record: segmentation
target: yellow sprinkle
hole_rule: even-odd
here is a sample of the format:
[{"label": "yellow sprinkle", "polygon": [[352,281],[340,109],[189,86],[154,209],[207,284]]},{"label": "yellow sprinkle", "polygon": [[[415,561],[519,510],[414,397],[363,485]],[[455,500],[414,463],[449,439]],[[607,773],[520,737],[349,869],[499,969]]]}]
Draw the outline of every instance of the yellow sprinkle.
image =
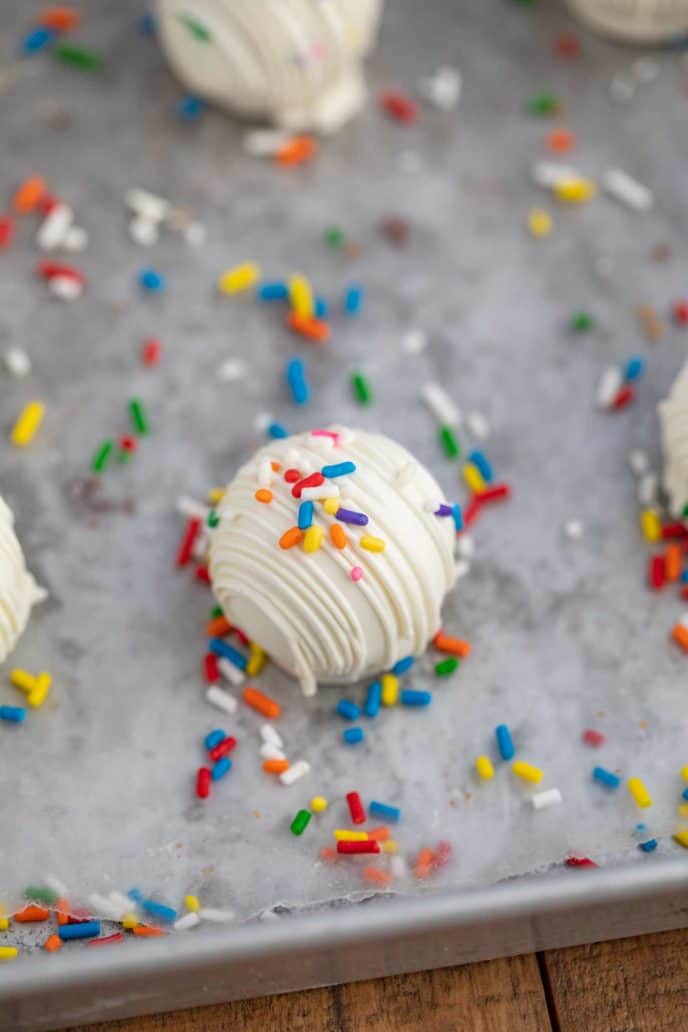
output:
[{"label": "yellow sprinkle", "polygon": [[595,197],[597,192],[596,185],[590,180],[583,178],[563,180],[556,183],[553,188],[554,193],[558,200],[568,203],[583,203]]},{"label": "yellow sprinkle", "polygon": [[370,535],[363,535],[360,539],[359,543],[362,548],[368,551],[380,553],[385,549],[385,542],[380,538]]},{"label": "yellow sprinkle", "polygon": [[261,672],[267,660],[267,655],[258,644],[254,642],[250,642],[249,646],[250,650],[250,656],[246,668],[246,674],[250,677],[255,677]]},{"label": "yellow sprinkle", "polygon": [[128,913],[124,915],[121,921],[122,926],[127,930],[132,930],[139,925],[139,921],[137,917],[134,913]]},{"label": "yellow sprinkle", "polygon": [[493,778],[495,773],[493,764],[488,756],[482,755],[476,758],[475,763],[477,773],[481,780],[489,780]]},{"label": "yellow sprinkle", "polygon": [[399,848],[398,843],[394,840],[390,839],[380,843],[381,853],[397,853]]},{"label": "yellow sprinkle", "polygon": [[552,228],[552,219],[550,215],[546,210],[537,208],[530,211],[528,217],[528,227],[532,235],[537,238],[542,238],[550,235]]},{"label": "yellow sprinkle", "polygon": [[348,841],[353,842],[368,841],[368,833],[363,831],[359,831],[344,829],[335,829],[333,833],[336,841]]},{"label": "yellow sprinkle", "polygon": [[678,815],[685,818],[688,817],[688,803],[683,803],[678,805],[677,809]]},{"label": "yellow sprinkle", "polygon": [[381,700],[383,705],[388,706],[396,705],[399,694],[399,680],[394,674],[384,674],[381,679],[382,690],[381,693]]},{"label": "yellow sprinkle", "polygon": [[29,445],[37,432],[43,419],[45,411],[45,406],[40,401],[31,401],[24,407],[13,428],[11,434],[11,440],[14,445],[21,447]]},{"label": "yellow sprinkle", "polygon": [[221,293],[232,294],[246,290],[254,286],[259,279],[261,274],[260,266],[254,262],[248,262],[233,267],[222,273],[218,281],[218,288]]},{"label": "yellow sprinkle", "polygon": [[322,527],[314,524],[305,532],[303,543],[303,548],[306,553],[314,553],[320,548],[323,538],[324,533]]},{"label": "yellow sprinkle", "polygon": [[226,488],[214,487],[208,493],[208,504],[213,506],[218,505],[223,498],[225,493]]},{"label": "yellow sprinkle", "polygon": [[627,781],[627,786],[637,806],[644,808],[648,807],[652,805],[652,799],[648,792],[646,787],[642,781],[638,778],[632,778]]},{"label": "yellow sprinkle", "polygon": [[201,909],[200,902],[198,897],[194,895],[187,895],[184,899],[184,903],[187,910],[191,912],[197,912]]},{"label": "yellow sprinkle", "polygon": [[9,926],[9,919],[6,914],[6,910],[2,904],[0,904],[0,931],[4,931],[8,930]]},{"label": "yellow sprinkle", "polygon": [[466,484],[471,491],[475,493],[480,493],[486,489],[486,483],[478,468],[472,463],[466,463],[463,467],[463,477]]},{"label": "yellow sprinkle", "polygon": [[291,307],[294,314],[304,317],[312,317],[314,310],[313,292],[310,283],[306,277],[299,274],[295,274],[289,278],[289,295]]},{"label": "yellow sprinkle", "polygon": [[641,530],[645,539],[649,542],[656,542],[661,539],[662,530],[660,517],[656,510],[647,508],[643,510],[640,516]]},{"label": "yellow sprinkle", "polygon": [[311,810],[316,813],[320,813],[324,812],[327,808],[328,802],[326,798],[321,796],[316,796],[311,799],[310,806]]},{"label": "yellow sprinkle", "polygon": [[681,769],[681,775],[684,780],[688,782],[688,764]]},{"label": "yellow sprinkle", "polygon": [[521,760],[515,760],[512,765],[512,771],[521,779],[532,783],[537,784],[541,781],[544,775],[543,771],[533,765]]},{"label": "yellow sprinkle", "polygon": [[50,689],[52,682],[52,678],[50,674],[46,672],[41,672],[36,679],[36,685],[28,692],[27,701],[28,705],[34,708],[38,708],[43,705]]},{"label": "yellow sprinkle", "polygon": [[337,511],[339,507],[339,499],[335,498],[327,498],[323,500],[322,505],[325,512],[329,515],[334,515]]},{"label": "yellow sprinkle", "polygon": [[11,946],[0,946],[0,961],[7,961],[15,959],[18,955],[18,948]]},{"label": "yellow sprinkle", "polygon": [[672,837],[679,844],[688,850],[688,829],[682,829],[674,833]]},{"label": "yellow sprinkle", "polygon": [[20,689],[27,692],[31,691],[36,687],[37,679],[26,670],[19,668],[14,668],[10,674],[10,680],[11,684]]}]

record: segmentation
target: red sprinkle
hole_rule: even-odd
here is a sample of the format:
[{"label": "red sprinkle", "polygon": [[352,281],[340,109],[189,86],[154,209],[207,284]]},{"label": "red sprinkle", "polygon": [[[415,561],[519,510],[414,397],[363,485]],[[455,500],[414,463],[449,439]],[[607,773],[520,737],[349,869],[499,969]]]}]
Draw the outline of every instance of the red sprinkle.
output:
[{"label": "red sprinkle", "polygon": [[[463,509],[463,517],[464,529],[466,529],[475,522],[480,512],[480,502],[477,496],[474,495],[467,506]],[[462,533],[462,530],[457,533]]]},{"label": "red sprinkle", "polygon": [[0,249],[4,249],[10,246],[14,233],[14,223],[12,219],[9,215],[2,215],[0,218]]},{"label": "red sprinkle", "polygon": [[201,524],[200,518],[196,517],[191,517],[187,522],[178,549],[176,560],[177,566],[184,566],[190,561],[194,544],[200,530]]},{"label": "red sprinkle", "polygon": [[37,204],[37,208],[42,214],[47,215],[57,207],[61,202],[56,196],[45,193]]},{"label": "red sprinkle", "polygon": [[359,854],[367,854],[380,853],[381,851],[379,842],[375,840],[368,840],[364,841],[337,841],[337,853],[350,855]]},{"label": "red sprinkle", "polygon": [[662,537],[664,540],[671,539],[683,539],[688,538],[688,528],[684,523],[678,522],[671,522],[669,523],[665,523],[662,527]]},{"label": "red sprinkle", "polygon": [[162,355],[162,343],[156,338],[149,338],[144,342],[142,350],[142,361],[147,366],[154,366],[160,363]]},{"label": "red sprinkle", "polygon": [[[498,483],[487,488],[483,491],[476,494],[475,497],[479,505],[510,499],[512,494],[511,486],[507,483]],[[466,516],[464,510],[464,523]]]},{"label": "red sprinkle", "polygon": [[210,583],[210,575],[209,570],[207,566],[200,563],[196,568],[194,574],[197,580],[207,583]]},{"label": "red sprinkle", "polygon": [[220,678],[220,675],[218,665],[218,659],[216,655],[211,653],[209,653],[204,656],[204,674],[207,684],[214,684],[218,682]]},{"label": "red sprinkle", "polygon": [[119,446],[121,450],[131,453],[135,452],[139,446],[136,438],[128,435],[123,435],[119,441]]},{"label": "red sprinkle", "polygon": [[579,56],[581,51],[581,44],[579,38],[572,32],[567,31],[559,33],[555,38],[554,43],[554,52],[559,56],[569,58],[575,58]]},{"label": "red sprinkle", "polygon": [[649,561],[648,576],[649,585],[653,591],[659,591],[664,587],[666,580],[666,568],[665,557],[662,555],[651,556]]},{"label": "red sprinkle", "polygon": [[582,857],[570,856],[565,859],[566,866],[576,868],[596,868],[599,866],[588,857]]},{"label": "red sprinkle", "polygon": [[294,484],[291,492],[293,497],[300,498],[303,489],[311,487],[319,487],[324,483],[325,477],[319,472],[315,472]]},{"label": "red sprinkle", "polygon": [[379,102],[380,106],[385,112],[398,121],[409,125],[414,123],[418,120],[419,112],[417,105],[409,96],[398,90],[393,89],[383,92],[379,97]]},{"label": "red sprinkle", "polygon": [[604,744],[606,741],[605,735],[598,731],[593,729],[587,729],[583,732],[582,739],[586,744],[594,747],[598,747]]},{"label": "red sprinkle", "polygon": [[672,307],[672,312],[675,322],[680,325],[688,325],[688,301],[678,301]]},{"label": "red sprinkle", "polygon": [[295,483],[301,478],[301,474],[299,470],[292,468],[285,470],[284,476],[284,480],[288,483]]},{"label": "red sprinkle", "polygon": [[682,600],[687,601],[688,601],[688,584],[687,584],[682,587],[681,592],[681,596]]},{"label": "red sprinkle", "polygon": [[200,767],[197,772],[196,785],[196,795],[200,798],[206,799],[210,794],[211,774],[210,769],[206,767]]},{"label": "red sprinkle", "polygon": [[108,936],[91,939],[87,942],[87,946],[99,946],[111,944],[124,941],[124,937],[121,932],[117,932]]},{"label": "red sprinkle", "polygon": [[626,407],[635,400],[636,395],[635,388],[631,385],[626,385],[621,387],[611,402],[610,409],[615,410],[620,410]]},{"label": "red sprinkle", "polygon": [[433,854],[432,865],[434,869],[439,869],[445,866],[451,857],[452,851],[452,847],[450,843],[444,840],[439,842]]},{"label": "red sprinkle", "polygon": [[241,644],[247,647],[251,644],[250,640],[247,636],[241,629],[237,628],[232,628],[234,634],[235,633]]},{"label": "red sprinkle", "polygon": [[346,798],[350,813],[351,819],[354,824],[360,824],[365,822],[366,818],[366,812],[358,792],[354,791],[347,793]]},{"label": "red sprinkle", "polygon": [[237,746],[237,740],[232,736],[227,736],[212,749],[209,751],[209,758],[214,762],[227,755]]},{"label": "red sprinkle", "polygon": [[82,284],[85,282],[83,274],[76,267],[60,262],[46,260],[42,260],[37,263],[36,269],[36,273],[44,279],[49,280],[57,276],[62,277],[71,278]]}]

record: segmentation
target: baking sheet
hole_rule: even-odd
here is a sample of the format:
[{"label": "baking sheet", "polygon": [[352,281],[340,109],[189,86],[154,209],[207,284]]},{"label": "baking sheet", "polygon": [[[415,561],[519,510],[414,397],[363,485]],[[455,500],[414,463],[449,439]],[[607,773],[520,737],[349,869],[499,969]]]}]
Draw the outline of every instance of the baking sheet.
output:
[{"label": "baking sheet", "polygon": [[[561,9],[442,2],[397,1],[387,11],[379,51],[370,64],[371,92],[396,82],[407,87],[442,63],[458,63],[466,83],[458,112],[427,111],[414,129],[388,123],[375,107],[323,147],[314,165],[286,172],[243,155],[240,126],[211,111],[196,125],[178,124],[171,111],[179,93],[153,43],[137,33],[138,3],[86,4],[80,39],[108,55],[103,76],[87,78],[42,56],[5,80],[3,178],[5,194],[30,171],[42,171],[89,231],[86,295],[72,306],[53,301],[31,274],[37,255],[27,224],[3,262],[0,298],[1,345],[26,347],[35,367],[27,382],[0,378],[1,490],[14,509],[30,566],[50,591],[10,663],[52,671],[56,685],[49,702],[21,728],[3,731],[0,863],[0,894],[7,901],[48,872],[61,876],[75,896],[135,885],[176,905],[189,890],[246,918],[276,906],[297,908],[366,891],[351,865],[322,865],[316,855],[345,817],[344,793],[350,789],[403,806],[398,838],[405,853],[447,838],[455,858],[433,884],[476,886],[547,868],[569,852],[649,863],[668,852],[685,746],[685,658],[666,643],[679,609],[675,595],[648,595],[626,450],[643,445],[658,460],[655,406],[686,356],[685,337],[672,327],[659,345],[644,344],[633,312],[640,302],[666,307],[684,291],[683,58],[660,55],[661,75],[622,107],[609,98],[614,72],[627,72],[634,55],[585,36],[581,60],[567,64],[551,55],[551,38],[568,23]],[[407,680],[436,692],[429,711],[393,710],[366,726],[367,741],[355,750],[341,746],[336,688],[304,703],[296,685],[272,668],[259,681],[284,707],[280,728],[291,756],[309,759],[312,775],[286,790],[260,773],[256,716],[243,710],[230,722],[205,705],[199,667],[210,595],[172,562],[181,528],[174,499],[224,483],[262,438],[252,427],[256,412],[269,411],[295,431],[332,420],[386,431],[412,449],[454,497],[460,476],[437,446],[435,424],[418,399],[420,383],[440,380],[463,407],[481,409],[493,427],[486,449],[498,473],[514,485],[514,501],[480,520],[472,569],[445,605],[445,627],[473,641],[473,655],[451,681],[436,682],[428,656]],[[541,87],[557,90],[580,140],[574,163],[594,176],[614,163],[650,185],[659,197],[655,212],[638,217],[605,197],[582,209],[556,209],[553,237],[534,242],[524,227],[529,208],[550,202],[527,179],[550,123],[525,114],[525,99]],[[276,310],[214,294],[219,271],[246,258],[259,260],[270,279],[303,269],[335,304],[349,281],[364,282],[367,306],[358,320],[336,318],[333,345],[314,353],[286,334]],[[135,499],[135,514],[89,515],[72,490],[100,439],[127,430],[125,403],[135,393],[146,399],[154,429],[131,464],[103,477],[103,496]],[[207,244],[193,250],[172,234],[148,252],[128,240],[122,195],[134,184],[154,190],[189,208],[209,228]],[[493,748],[492,728],[508,722],[521,756],[540,765],[566,805],[536,815],[506,769],[484,788],[473,783],[472,758]],[[592,399],[600,370],[636,351],[648,354],[648,372],[632,410],[613,416],[596,412]],[[645,779],[656,801],[645,821],[662,842],[653,858],[638,853],[632,829],[640,816],[625,793],[607,794],[589,782],[595,762]],[[240,739],[233,772],[203,805],[192,794],[205,732],[224,725]],[[45,425],[29,452],[12,451],[6,434],[22,404],[35,396],[48,404]],[[289,405],[280,376],[284,359],[298,352],[308,360],[314,399],[306,414]],[[333,807],[297,840],[287,830],[294,813],[316,793],[328,795]],[[376,226],[387,213],[404,213],[413,223],[409,246],[398,252],[381,241]],[[364,247],[355,264],[324,248],[322,232],[334,223]],[[362,366],[376,387],[376,406],[359,410],[349,395],[348,374]],[[17,8],[3,18],[2,47],[9,72],[27,13]],[[148,265],[166,274],[169,289],[157,298],[141,296],[135,276]],[[153,333],[164,341],[165,361],[153,372],[137,360],[141,341]],[[219,383],[215,370],[230,355],[246,359],[249,375],[241,384]],[[579,308],[595,312],[599,327],[588,336],[570,337],[566,321]],[[404,331],[417,325],[430,334],[428,351],[411,358],[400,348]],[[609,745],[595,754],[579,742],[587,725],[609,734]],[[572,516],[585,521],[583,541],[567,541],[561,527]],[[652,263],[649,249],[662,240],[672,245],[672,262]],[[409,150],[418,155],[419,171],[407,173]],[[0,702],[17,702],[6,684]]]}]

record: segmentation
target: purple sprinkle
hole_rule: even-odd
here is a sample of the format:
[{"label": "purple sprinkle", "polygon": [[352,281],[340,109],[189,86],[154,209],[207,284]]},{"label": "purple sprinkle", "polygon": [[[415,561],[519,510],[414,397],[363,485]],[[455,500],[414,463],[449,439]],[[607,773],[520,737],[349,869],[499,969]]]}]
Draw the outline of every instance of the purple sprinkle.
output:
[{"label": "purple sprinkle", "polygon": [[368,522],[368,517],[364,514],[343,508],[339,508],[335,515],[337,520],[350,524],[361,526],[365,526]]},{"label": "purple sprinkle", "polygon": [[441,503],[438,508],[433,514],[440,517],[447,517],[453,515],[453,511],[452,506],[442,503]]}]

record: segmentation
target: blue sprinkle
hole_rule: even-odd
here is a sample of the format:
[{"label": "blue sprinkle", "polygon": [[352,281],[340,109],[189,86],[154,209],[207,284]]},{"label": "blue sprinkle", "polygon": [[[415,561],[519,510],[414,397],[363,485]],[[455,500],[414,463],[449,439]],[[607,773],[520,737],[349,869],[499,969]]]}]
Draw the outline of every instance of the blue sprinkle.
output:
[{"label": "blue sprinkle", "polygon": [[637,833],[646,831],[647,829],[647,825],[643,823],[639,823],[635,825],[635,830]]},{"label": "blue sprinkle", "polygon": [[686,788],[682,793],[682,797],[683,799],[688,801],[688,788]]},{"label": "blue sprinkle", "polygon": [[287,429],[281,424],[272,421],[267,428],[268,435],[273,439],[282,439],[289,436]]},{"label": "blue sprinkle", "polygon": [[349,728],[344,731],[342,737],[345,744],[353,745],[361,742],[365,736],[364,730],[359,727],[352,727],[354,728]]},{"label": "blue sprinkle", "polygon": [[138,283],[143,289],[149,292],[162,292],[166,287],[166,282],[164,277],[153,268],[141,270],[138,277]]},{"label": "blue sprinkle", "polygon": [[6,705],[0,705],[0,720],[16,723],[20,723],[25,720],[27,711],[25,707],[18,707]]},{"label": "blue sprinkle", "polygon": [[356,465],[350,461],[345,461],[340,463],[323,466],[320,473],[327,479],[331,479],[352,474],[356,471]]},{"label": "blue sprinkle", "polygon": [[305,375],[305,366],[303,361],[299,358],[292,358],[287,363],[285,370],[286,379],[292,395],[293,401],[298,405],[305,405],[309,399],[309,390]]},{"label": "blue sprinkle", "polygon": [[681,583],[688,583],[688,567],[682,571],[680,578]]},{"label": "blue sprinkle", "polygon": [[379,712],[381,704],[381,697],[382,687],[380,681],[373,681],[369,686],[366,701],[364,707],[364,711],[367,716],[373,718],[377,716]]},{"label": "blue sprinkle", "polygon": [[430,705],[432,698],[432,693],[428,691],[415,690],[411,689],[402,689],[400,696],[400,701],[402,705],[418,707],[422,707]]},{"label": "blue sprinkle", "polygon": [[353,701],[343,698],[339,700],[336,710],[338,714],[346,720],[355,721],[360,715],[360,708]]},{"label": "blue sprinkle", "polygon": [[283,281],[275,281],[271,282],[265,282],[260,284],[257,290],[257,296],[260,301],[287,300],[289,296],[289,289],[287,283]]},{"label": "blue sprinkle", "polygon": [[59,926],[57,930],[59,936],[62,941],[66,941],[96,937],[100,934],[101,924],[99,920],[92,920],[83,922]]},{"label": "blue sprinkle", "polygon": [[155,38],[157,34],[157,21],[154,14],[149,11],[139,18],[138,23],[138,28],[142,35],[151,38]]},{"label": "blue sprinkle", "polygon": [[368,805],[368,813],[382,819],[392,822],[398,822],[401,817],[401,811],[399,808],[374,800]]},{"label": "blue sprinkle", "polygon": [[658,840],[653,838],[638,844],[639,847],[643,852],[648,853],[653,852],[657,848],[658,844]]},{"label": "blue sprinkle", "polygon": [[133,901],[139,904],[144,900],[143,893],[139,889],[134,887],[127,892],[127,896]]},{"label": "blue sprinkle", "polygon": [[318,319],[323,319],[327,317],[329,308],[327,301],[322,296],[316,296],[314,300],[314,316]]},{"label": "blue sprinkle", "polygon": [[492,483],[494,478],[493,470],[489,461],[482,451],[478,450],[472,450],[469,454],[468,458],[478,469],[486,483]]},{"label": "blue sprinkle", "polygon": [[412,668],[415,662],[415,658],[409,655],[398,660],[391,669],[391,673],[397,676],[399,676],[405,673]]},{"label": "blue sprinkle", "polygon": [[351,284],[346,290],[344,300],[344,310],[346,314],[351,315],[358,314],[362,306],[363,300],[363,287],[358,284]]},{"label": "blue sprinkle", "polygon": [[143,899],[140,904],[143,910],[148,914],[153,917],[172,924],[177,918],[177,911],[171,907],[151,899]]},{"label": "blue sprinkle", "polygon": [[646,364],[645,359],[641,356],[636,355],[628,359],[624,371],[624,378],[627,383],[631,383],[640,379],[645,372]]},{"label": "blue sprinkle", "polygon": [[232,760],[228,757],[222,757],[216,761],[211,769],[211,779],[214,781],[218,781],[230,771],[232,767]]},{"label": "blue sprinkle", "polygon": [[299,530],[306,530],[310,528],[313,521],[314,505],[312,501],[308,500],[300,503],[298,511],[298,517],[297,522]]},{"label": "blue sprinkle", "polygon": [[595,767],[593,770],[593,778],[597,781],[609,788],[618,788],[621,782],[621,778],[614,773],[601,767]]},{"label": "blue sprinkle", "polygon": [[210,751],[227,737],[227,735],[225,731],[221,729],[216,729],[205,735],[204,743],[206,750]]},{"label": "blue sprinkle", "polygon": [[208,648],[210,652],[223,657],[227,659],[240,669],[245,671],[247,664],[247,658],[231,645],[223,640],[218,638],[211,638],[208,643]]},{"label": "blue sprinkle", "polygon": [[201,116],[207,107],[206,103],[202,98],[190,94],[181,98],[175,107],[175,113],[181,120],[190,122],[195,121]]},{"label": "blue sprinkle", "polygon": [[501,758],[506,761],[513,759],[515,755],[515,750],[509,728],[505,725],[499,725],[495,730],[496,739]]},{"label": "blue sprinkle", "polygon": [[38,26],[26,34],[20,43],[19,52],[24,56],[35,54],[45,49],[54,39],[56,34],[54,30],[46,26]]}]

